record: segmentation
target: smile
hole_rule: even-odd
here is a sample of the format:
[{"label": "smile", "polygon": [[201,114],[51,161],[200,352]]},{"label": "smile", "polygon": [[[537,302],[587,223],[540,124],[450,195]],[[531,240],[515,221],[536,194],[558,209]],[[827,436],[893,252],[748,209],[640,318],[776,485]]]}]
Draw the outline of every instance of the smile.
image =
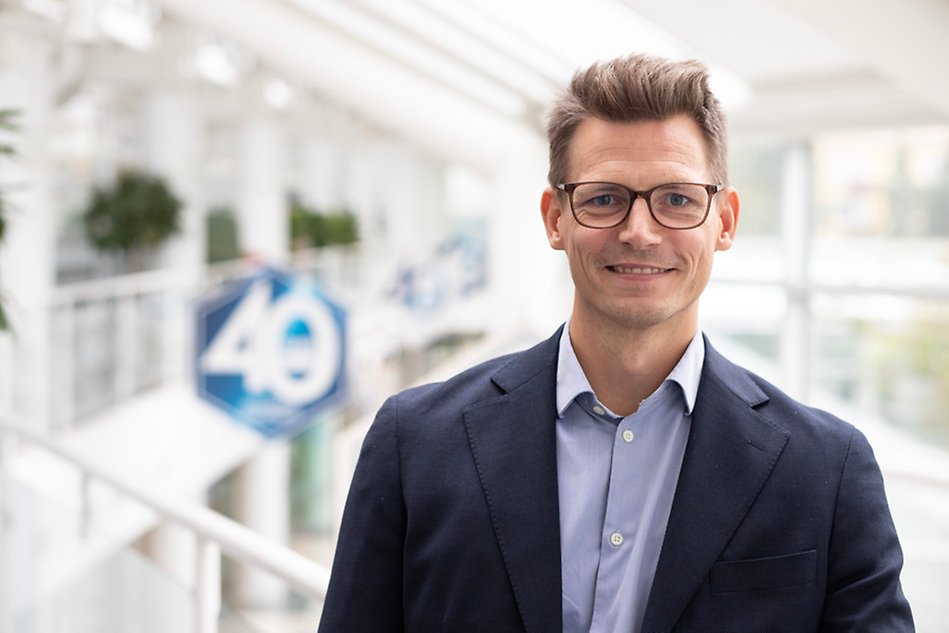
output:
[{"label": "smile", "polygon": [[608,266],[608,270],[622,274],[643,275],[652,275],[666,272],[671,269],[651,267],[628,267],[616,265],[612,266]]}]

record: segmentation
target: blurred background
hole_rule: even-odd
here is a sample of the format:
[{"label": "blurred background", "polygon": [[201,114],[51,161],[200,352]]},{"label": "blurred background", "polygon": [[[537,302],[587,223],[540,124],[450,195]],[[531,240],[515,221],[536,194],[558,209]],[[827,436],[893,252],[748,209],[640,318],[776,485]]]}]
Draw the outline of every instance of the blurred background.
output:
[{"label": "blurred background", "polygon": [[[949,630],[949,271],[949,5],[943,0],[722,0],[586,0],[0,0],[0,527],[0,632],[313,632],[317,624],[342,506],[362,436],[384,396],[547,337],[568,315],[572,291],[564,259],[547,247],[537,205],[546,181],[545,109],[578,66],[635,51],[706,61],[730,119],[731,182],[743,196],[741,226],[734,249],[720,255],[702,306],[702,325],[720,350],[809,403],[831,410],[864,430],[878,454],[906,557],[904,585],[923,633]],[[269,269],[324,307],[312,323],[293,322],[278,336],[285,381],[304,380],[329,338],[333,352],[319,393],[284,409],[255,366],[256,327],[247,314],[271,309],[247,298]],[[248,393],[285,423],[255,425],[234,408]],[[229,349],[207,360],[212,341],[239,314]]]}]

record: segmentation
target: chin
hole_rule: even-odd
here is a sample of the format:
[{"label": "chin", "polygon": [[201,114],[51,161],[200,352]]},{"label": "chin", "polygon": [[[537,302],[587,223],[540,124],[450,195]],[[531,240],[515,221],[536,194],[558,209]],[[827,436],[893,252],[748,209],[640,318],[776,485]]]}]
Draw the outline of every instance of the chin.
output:
[{"label": "chin", "polygon": [[677,327],[689,320],[688,310],[684,310],[668,305],[647,305],[647,302],[640,300],[632,300],[618,305],[603,306],[600,312],[602,318],[622,328],[642,331],[657,327]]},{"label": "chin", "polygon": [[661,324],[669,320],[669,314],[660,310],[644,310],[640,308],[635,310],[614,310],[607,312],[606,316],[607,320],[621,327],[630,329],[643,330],[651,328]]}]

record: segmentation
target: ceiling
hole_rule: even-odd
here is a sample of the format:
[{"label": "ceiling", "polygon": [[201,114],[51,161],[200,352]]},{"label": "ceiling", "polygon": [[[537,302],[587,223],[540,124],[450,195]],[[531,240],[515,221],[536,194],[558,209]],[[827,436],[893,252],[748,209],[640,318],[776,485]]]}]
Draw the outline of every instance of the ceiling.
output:
[{"label": "ceiling", "polygon": [[945,74],[949,55],[949,2],[942,0],[721,0],[711,4],[684,0],[625,0],[625,4],[649,19],[668,27],[672,25],[700,53],[730,68],[748,82],[752,98],[732,115],[735,131],[760,132],[775,129],[784,132],[807,134],[815,130],[863,126],[924,124],[949,120],[949,83]]},{"label": "ceiling", "polygon": [[[93,6],[113,6],[148,15],[159,31],[172,22],[236,45],[252,59],[255,70],[279,76],[291,86],[350,112],[372,125],[404,137],[443,156],[489,172],[505,161],[505,147],[539,140],[546,106],[576,68],[594,61],[639,50],[676,58],[697,57],[711,65],[716,90],[728,109],[733,135],[779,134],[804,137],[816,131],[854,127],[928,124],[949,122],[949,82],[945,77],[949,53],[949,2],[942,0],[724,0],[714,2],[685,0],[386,0],[67,0],[67,12],[75,17]],[[148,77],[137,68],[129,74]],[[54,0],[24,0],[28,4]]]}]

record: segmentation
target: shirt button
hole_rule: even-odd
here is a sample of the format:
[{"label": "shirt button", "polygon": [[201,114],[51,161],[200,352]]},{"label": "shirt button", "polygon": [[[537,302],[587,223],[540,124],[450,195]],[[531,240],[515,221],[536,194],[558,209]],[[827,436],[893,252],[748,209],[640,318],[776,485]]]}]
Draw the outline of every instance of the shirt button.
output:
[{"label": "shirt button", "polygon": [[599,415],[603,415],[607,412],[605,410],[601,405],[597,405],[593,407],[594,412]]},{"label": "shirt button", "polygon": [[610,535],[610,541],[613,546],[619,546],[623,544],[624,538],[622,534],[617,532]]},{"label": "shirt button", "polygon": [[623,440],[627,443],[629,443],[633,441],[634,437],[634,433],[629,429],[625,429],[622,434]]}]

